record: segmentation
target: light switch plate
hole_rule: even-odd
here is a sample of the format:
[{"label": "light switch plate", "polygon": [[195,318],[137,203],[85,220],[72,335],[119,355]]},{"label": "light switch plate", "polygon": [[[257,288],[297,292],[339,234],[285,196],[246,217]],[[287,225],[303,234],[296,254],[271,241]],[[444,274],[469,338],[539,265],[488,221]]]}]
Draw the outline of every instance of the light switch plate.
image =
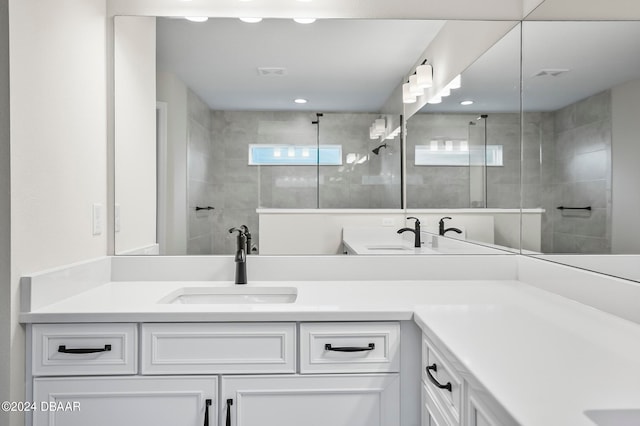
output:
[{"label": "light switch plate", "polygon": [[383,218],[382,221],[382,226],[395,226],[395,220],[392,218]]},{"label": "light switch plate", "polygon": [[103,208],[102,204],[98,203],[94,203],[92,211],[92,218],[93,236],[102,234],[103,226]]},{"label": "light switch plate", "polygon": [[121,227],[120,218],[120,206],[119,204],[115,204],[114,213],[114,231],[116,232],[120,232]]}]

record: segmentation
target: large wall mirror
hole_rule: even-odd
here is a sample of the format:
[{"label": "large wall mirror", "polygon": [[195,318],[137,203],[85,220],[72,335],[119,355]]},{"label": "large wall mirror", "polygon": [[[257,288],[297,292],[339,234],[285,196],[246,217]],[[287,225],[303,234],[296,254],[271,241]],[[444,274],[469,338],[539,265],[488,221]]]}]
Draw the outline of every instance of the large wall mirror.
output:
[{"label": "large wall mirror", "polygon": [[[192,22],[181,18],[115,17],[115,254],[233,254],[236,244],[228,229],[247,224],[260,254],[338,254],[341,228],[346,225],[375,227],[393,235],[404,225],[406,215],[422,213],[403,209],[401,124],[403,111],[398,89],[404,77],[443,28],[451,29],[445,21],[380,20],[320,20],[307,26],[288,19],[268,19],[254,24],[230,18],[211,18],[205,22]],[[319,212],[310,219],[269,214],[284,209],[304,209]],[[444,208],[433,217],[464,206],[438,203],[415,207]],[[472,62],[496,41],[488,40],[485,45],[476,45]],[[465,239],[494,243],[494,239],[475,238],[472,231]],[[486,234],[494,232],[481,222],[476,227]],[[324,243],[327,226],[331,226],[331,240]],[[325,245],[310,248],[313,237]],[[429,218],[430,228],[437,233],[436,220]],[[472,248],[454,252],[477,252]],[[517,59],[518,49],[510,53]]]},{"label": "large wall mirror", "polygon": [[[640,22],[523,22],[523,89],[523,208],[543,208],[540,246],[532,246],[523,241],[523,252],[551,260],[640,281],[640,229],[636,223],[640,206],[640,166],[640,43]],[[523,233],[530,231],[523,224]]]}]

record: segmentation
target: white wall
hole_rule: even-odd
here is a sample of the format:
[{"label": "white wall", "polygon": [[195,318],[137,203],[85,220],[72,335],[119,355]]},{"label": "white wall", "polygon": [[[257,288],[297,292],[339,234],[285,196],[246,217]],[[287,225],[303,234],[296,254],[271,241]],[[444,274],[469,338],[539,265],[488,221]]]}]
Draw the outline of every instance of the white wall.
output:
[{"label": "white wall", "polygon": [[[11,325],[11,288],[10,255],[10,158],[9,143],[10,139],[9,116],[9,42],[8,19],[8,0],[0,0],[0,384],[0,401],[10,400],[10,387],[5,385],[10,383],[10,347]],[[0,424],[9,424],[9,413],[0,412]]]},{"label": "white wall", "polygon": [[[107,29],[105,0],[69,0],[61,1],[9,0],[10,61],[11,191],[11,361],[11,401],[24,400],[24,329],[18,324],[19,302],[19,277],[27,273],[105,255],[107,251],[106,231],[97,236],[92,235],[92,203],[101,203],[106,209],[107,195],[107,76]],[[22,424],[20,416],[13,416],[11,425]]]},{"label": "white wall", "polygon": [[640,192],[637,187],[640,180],[640,169],[639,165],[640,157],[640,79],[612,88],[612,146],[611,150],[612,162],[612,191],[611,195],[612,205],[612,254],[638,253],[640,246],[640,228],[637,224],[638,213],[640,209]]},{"label": "white wall", "polygon": [[120,228],[115,233],[115,253],[122,253],[153,245],[156,241],[156,85],[155,77],[156,63],[156,45],[155,18],[123,16],[114,18],[114,98],[115,176],[115,203],[119,206],[120,216]]},{"label": "white wall", "polygon": [[179,255],[187,253],[187,208],[188,204],[187,197],[187,104],[188,88],[175,75],[167,73],[157,73],[157,100],[167,103],[167,188],[165,202],[163,208],[166,221],[166,234],[163,238],[167,245],[161,248],[161,254],[174,255]]}]

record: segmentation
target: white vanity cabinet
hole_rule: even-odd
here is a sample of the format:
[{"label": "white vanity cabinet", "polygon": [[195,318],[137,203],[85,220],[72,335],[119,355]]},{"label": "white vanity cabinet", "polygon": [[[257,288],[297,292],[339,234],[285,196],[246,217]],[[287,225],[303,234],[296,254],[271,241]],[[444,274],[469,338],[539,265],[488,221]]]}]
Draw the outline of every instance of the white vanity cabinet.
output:
[{"label": "white vanity cabinet", "polygon": [[31,422],[35,426],[137,426],[143,424],[158,426],[189,426],[216,425],[218,377],[214,376],[197,376],[147,377],[138,375],[138,324],[100,324],[36,324],[29,327],[31,355],[29,359],[32,394]]},{"label": "white vanity cabinet", "polygon": [[396,426],[400,425],[400,325],[396,322],[351,322],[329,323],[263,322],[259,323],[153,323],[131,324],[36,324],[29,326],[32,401],[54,403],[64,409],[33,412],[33,426],[131,426],[145,424],[156,426],[268,426],[272,425],[285,426]]},{"label": "white vanity cabinet", "polygon": [[463,366],[444,350],[439,348],[431,341],[427,335],[423,335],[422,340],[422,426],[509,426],[518,424],[473,377]]},{"label": "white vanity cabinet", "polygon": [[198,376],[154,377],[128,376],[89,377],[75,377],[35,378],[33,386],[33,399],[36,403],[36,409],[33,414],[33,426],[137,426],[142,425],[165,426],[216,426],[217,406],[216,396],[217,390],[217,377]]}]

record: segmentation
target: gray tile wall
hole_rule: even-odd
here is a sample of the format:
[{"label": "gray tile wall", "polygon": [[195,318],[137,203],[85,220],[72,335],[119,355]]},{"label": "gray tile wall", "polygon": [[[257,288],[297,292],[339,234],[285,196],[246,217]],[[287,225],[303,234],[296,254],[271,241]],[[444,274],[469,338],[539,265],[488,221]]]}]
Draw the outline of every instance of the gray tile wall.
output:
[{"label": "gray tile wall", "polygon": [[[546,253],[611,253],[611,91],[605,91],[570,105],[552,113],[527,113],[524,121],[530,124],[531,132],[525,131],[525,147],[524,194],[534,195],[537,184],[538,188],[536,196],[526,197],[524,207],[542,206],[546,212],[543,216],[542,229],[542,251]],[[591,206],[593,211],[559,211],[557,206],[576,207]],[[537,170],[533,167],[526,168],[526,164],[532,165],[537,160],[541,160]]]},{"label": "gray tile wall", "polygon": [[187,255],[214,254],[214,244],[216,235],[214,228],[217,210],[210,211],[206,210],[195,211],[196,206],[204,207],[211,206],[217,209],[221,208],[215,200],[215,155],[211,142],[211,119],[208,106],[190,89],[187,94],[187,146],[188,176],[188,230]]},{"label": "gray tile wall", "polygon": [[[371,155],[371,149],[378,145],[369,139],[369,127],[379,115],[367,114],[326,113],[320,119],[320,144],[342,144],[343,166],[248,166],[248,148],[250,144],[286,144],[316,146],[318,138],[316,125],[311,123],[318,117],[313,112],[210,111],[210,135],[211,153],[208,161],[211,180],[207,185],[215,211],[212,216],[213,254],[232,254],[235,249],[235,240],[227,229],[245,224],[250,228],[254,243],[259,248],[259,236],[257,208],[400,208],[400,179],[399,140],[387,141],[391,148],[382,150],[379,156]],[[346,156],[351,153],[369,157],[363,164],[346,164]]]}]

